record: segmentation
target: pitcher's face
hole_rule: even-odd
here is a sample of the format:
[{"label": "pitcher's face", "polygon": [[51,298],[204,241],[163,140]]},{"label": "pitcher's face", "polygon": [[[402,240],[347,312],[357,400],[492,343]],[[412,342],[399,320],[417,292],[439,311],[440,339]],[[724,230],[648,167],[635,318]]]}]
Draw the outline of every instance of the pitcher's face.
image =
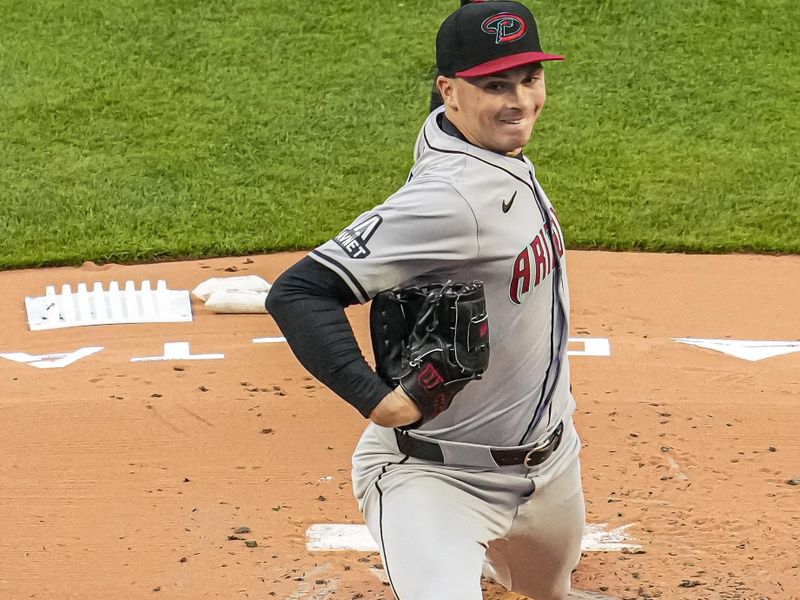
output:
[{"label": "pitcher's face", "polygon": [[468,79],[440,77],[437,82],[446,105],[448,118],[472,144],[503,154],[515,154],[521,151],[531,138],[534,124],[541,111],[546,99],[544,72],[540,64],[536,63],[486,76]]}]

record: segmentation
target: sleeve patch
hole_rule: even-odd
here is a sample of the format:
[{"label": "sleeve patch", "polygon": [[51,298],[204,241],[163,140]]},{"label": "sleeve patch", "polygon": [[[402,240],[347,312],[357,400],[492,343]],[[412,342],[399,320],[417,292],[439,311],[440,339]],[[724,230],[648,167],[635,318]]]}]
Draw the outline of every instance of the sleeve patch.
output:
[{"label": "sleeve patch", "polygon": [[380,215],[372,215],[364,220],[345,229],[332,240],[341,247],[347,254],[350,258],[359,259],[369,256],[370,252],[366,244],[381,224],[383,219]]}]

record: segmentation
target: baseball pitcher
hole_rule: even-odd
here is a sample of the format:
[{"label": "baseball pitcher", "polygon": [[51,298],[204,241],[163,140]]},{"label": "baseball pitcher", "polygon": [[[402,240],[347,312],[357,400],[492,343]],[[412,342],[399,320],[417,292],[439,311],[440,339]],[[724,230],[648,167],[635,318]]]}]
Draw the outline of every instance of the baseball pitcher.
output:
[{"label": "baseball pitcher", "polygon": [[[540,600],[562,600],[569,593],[571,572],[577,567],[584,524],[584,506],[578,455],[580,442],[572,421],[574,409],[567,358],[569,299],[564,239],[556,213],[523,152],[547,98],[543,63],[563,58],[543,52],[533,14],[518,2],[468,2],[443,21],[436,39],[437,91],[443,103],[424,121],[415,144],[415,161],[406,183],[383,203],[358,217],[348,227],[282,274],[268,295],[267,306],[302,365],[369,420],[353,456],[353,489],[371,533],[378,542],[394,594],[401,600],[479,600],[482,573],[518,593]],[[347,305],[371,302],[371,337],[377,370],[365,362],[343,310]]]}]

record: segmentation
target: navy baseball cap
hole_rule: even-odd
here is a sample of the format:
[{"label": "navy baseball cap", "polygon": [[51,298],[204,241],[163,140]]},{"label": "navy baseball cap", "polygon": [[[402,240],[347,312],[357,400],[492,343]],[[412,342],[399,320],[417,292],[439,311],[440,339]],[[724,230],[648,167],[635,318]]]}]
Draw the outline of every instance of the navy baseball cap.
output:
[{"label": "navy baseball cap", "polygon": [[466,3],[449,16],[442,24],[436,38],[437,67],[440,74],[451,77],[478,77],[537,62],[563,60],[563,56],[549,54],[542,51],[535,19],[529,9],[520,3],[511,1],[486,1]]}]

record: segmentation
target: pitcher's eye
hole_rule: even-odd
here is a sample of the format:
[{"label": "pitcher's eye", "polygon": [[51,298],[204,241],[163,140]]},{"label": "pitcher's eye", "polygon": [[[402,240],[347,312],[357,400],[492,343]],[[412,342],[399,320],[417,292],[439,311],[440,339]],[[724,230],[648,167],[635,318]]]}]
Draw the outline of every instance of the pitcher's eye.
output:
[{"label": "pitcher's eye", "polygon": [[505,86],[502,82],[495,81],[493,82],[489,82],[485,84],[484,89],[491,92],[498,92],[503,90]]}]

